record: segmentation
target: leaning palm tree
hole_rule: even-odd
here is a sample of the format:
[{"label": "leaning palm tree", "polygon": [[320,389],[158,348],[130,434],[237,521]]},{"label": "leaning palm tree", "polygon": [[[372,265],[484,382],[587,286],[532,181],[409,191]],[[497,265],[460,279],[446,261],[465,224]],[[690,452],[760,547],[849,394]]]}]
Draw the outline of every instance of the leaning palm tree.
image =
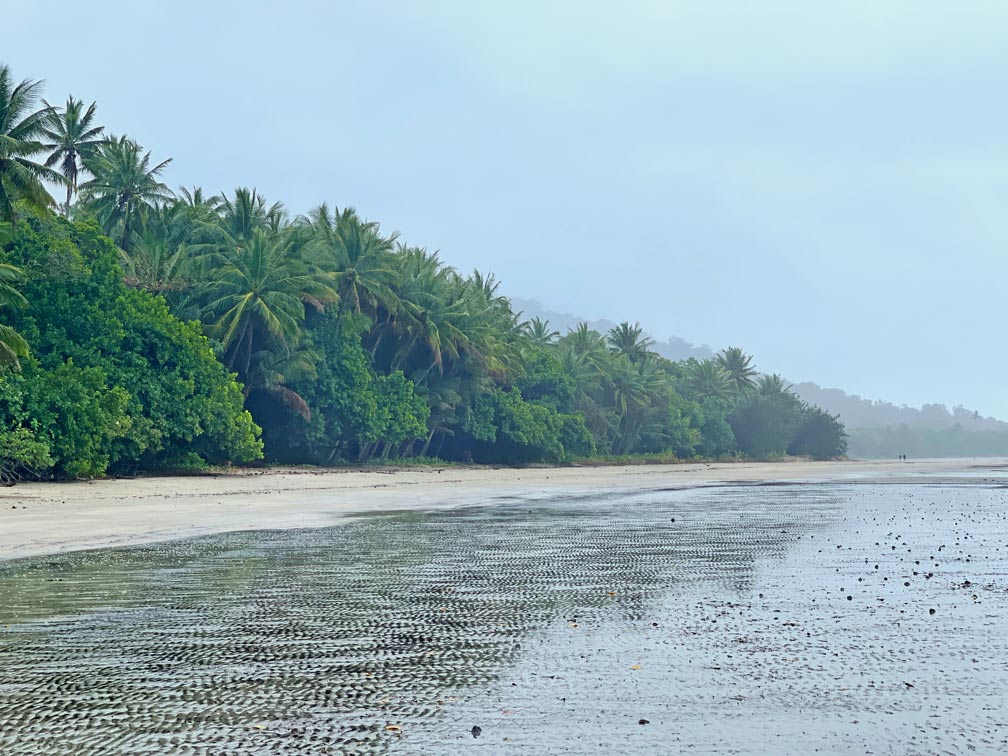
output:
[{"label": "leaning palm tree", "polygon": [[[28,355],[29,351],[27,342],[18,332],[8,325],[0,324],[0,365],[12,366],[16,369],[20,366],[19,358]],[[9,264],[0,264],[0,308],[7,305],[24,306],[28,303],[14,285],[22,278],[21,270]]]},{"label": "leaning palm tree", "polygon": [[8,66],[0,64],[0,221],[11,221],[15,218],[14,201],[20,200],[38,209],[51,207],[55,203],[42,181],[60,184],[65,180],[59,173],[31,159],[44,151],[46,146],[41,140],[53,117],[54,110],[49,106],[35,110],[42,82],[25,80],[15,86]]},{"label": "leaning palm tree", "polygon": [[85,166],[95,177],[80,186],[82,195],[94,211],[105,232],[110,236],[117,235],[121,249],[129,253],[133,234],[141,228],[145,211],[154,204],[170,201],[174,195],[167,185],[160,181],[160,175],[171,159],[152,165],[150,151],[144,153],[141,146],[133,140],[123,136],[110,140],[98,147],[93,156],[85,161]]},{"label": "leaning palm tree", "polygon": [[757,372],[752,365],[752,356],[746,354],[740,347],[728,347],[719,352],[716,358],[718,365],[725,370],[736,392],[742,392],[754,387]]},{"label": "leaning palm tree", "polygon": [[60,112],[43,99],[44,104],[53,111],[53,116],[42,134],[50,141],[44,147],[52,152],[44,164],[51,169],[58,165],[66,184],[66,201],[64,207],[64,215],[68,215],[71,201],[78,188],[78,176],[83,167],[84,160],[92,156],[97,148],[105,142],[103,135],[104,127],[93,125],[96,106],[94,101],[85,111],[83,102],[69,95],[64,109]]}]

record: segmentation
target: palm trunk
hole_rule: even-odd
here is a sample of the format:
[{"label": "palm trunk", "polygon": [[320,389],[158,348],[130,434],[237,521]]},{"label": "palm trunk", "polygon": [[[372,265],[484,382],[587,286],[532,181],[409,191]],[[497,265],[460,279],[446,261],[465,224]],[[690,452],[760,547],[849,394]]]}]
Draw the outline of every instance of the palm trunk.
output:
[{"label": "palm trunk", "polygon": [[376,354],[381,343],[384,335],[384,330],[380,331],[374,344],[371,350],[371,356],[373,364]]},{"label": "palm trunk", "polygon": [[427,453],[432,440],[436,430],[431,430],[425,442],[418,455],[420,457],[426,457]]},{"label": "palm trunk", "polygon": [[246,352],[245,369],[244,373],[246,381],[248,381],[248,376],[250,368],[252,353],[253,355],[253,348],[254,326],[250,326],[248,330],[247,347]]},{"label": "palm trunk", "polygon": [[[241,331],[238,339],[234,346],[234,350],[229,360],[227,360],[226,364],[229,370],[234,370],[234,364],[240,352],[241,345],[248,328],[248,322],[246,322]],[[227,350],[227,346],[225,344],[225,354]]]},{"label": "palm trunk", "polygon": [[399,369],[403,362],[405,361],[416,342],[418,337],[414,336],[407,347],[393,361],[390,372],[393,372]]},{"label": "palm trunk", "polygon": [[128,207],[124,217],[123,233],[120,247],[126,252],[129,253],[130,223],[131,214]]}]

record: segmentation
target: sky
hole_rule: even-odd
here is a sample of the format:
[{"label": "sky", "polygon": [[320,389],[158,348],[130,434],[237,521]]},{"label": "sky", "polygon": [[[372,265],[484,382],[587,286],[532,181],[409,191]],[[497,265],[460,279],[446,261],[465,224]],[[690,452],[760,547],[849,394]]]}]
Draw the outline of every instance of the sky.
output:
[{"label": "sky", "polygon": [[1008,4],[1001,2],[673,2],[307,2],[66,2],[36,0],[5,9],[1,58],[18,78],[46,79],[45,97],[55,104],[68,95],[98,101],[99,120],[113,133],[135,137],[159,160],[171,156],[166,182],[219,192],[250,185],[299,214],[319,204],[350,205],[410,243],[436,250],[460,271],[493,271],[506,293],[589,318],[637,321],[659,339],[674,335],[716,348],[738,344],[755,355],[757,368],[898,403],[942,402],[1008,420],[1008,251],[1008,44]]}]

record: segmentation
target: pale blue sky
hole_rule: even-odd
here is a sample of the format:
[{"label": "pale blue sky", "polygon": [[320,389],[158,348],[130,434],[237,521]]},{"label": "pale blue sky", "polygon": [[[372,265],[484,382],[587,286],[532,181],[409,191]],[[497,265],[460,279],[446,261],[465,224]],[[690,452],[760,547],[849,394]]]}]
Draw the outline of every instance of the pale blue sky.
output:
[{"label": "pale blue sky", "polygon": [[4,10],[3,59],[18,77],[45,78],[50,102],[69,94],[98,101],[100,118],[114,133],[128,133],[162,157],[174,157],[167,181],[219,191],[250,184],[299,213],[322,201],[351,205],[413,243],[435,248],[455,267],[497,272],[507,292],[592,318],[639,320],[659,338],[673,334],[717,347],[735,343],[756,354],[759,367],[891,402],[961,404],[1008,419],[1005,283],[1008,278],[1008,99],[1007,3],[1000,2],[656,2],[652,3],[430,2],[59,2],[37,0]]}]

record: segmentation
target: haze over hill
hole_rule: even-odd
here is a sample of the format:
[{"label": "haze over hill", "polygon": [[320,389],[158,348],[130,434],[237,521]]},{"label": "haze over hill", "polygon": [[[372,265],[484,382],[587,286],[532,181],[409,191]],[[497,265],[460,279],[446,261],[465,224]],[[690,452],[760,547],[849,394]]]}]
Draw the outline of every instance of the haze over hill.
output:
[{"label": "haze over hill", "polygon": [[[839,417],[848,428],[851,457],[890,457],[905,453],[921,457],[999,455],[1008,454],[1008,423],[962,406],[948,407],[939,403],[925,403],[919,407],[878,399],[867,399],[838,388],[827,388],[810,381],[792,384],[792,390],[805,401],[814,404]],[[548,309],[536,300],[513,297],[512,301],[526,319],[535,317],[548,321],[551,327],[563,334],[585,321],[593,329],[604,334],[618,324],[607,319],[587,320],[581,317]],[[716,350],[707,345],[697,346],[684,339],[674,336],[654,343],[653,350],[670,360],[705,359],[713,356]],[[763,364],[757,355],[756,366],[766,373],[776,372],[775,366]]]},{"label": "haze over hill", "polygon": [[[287,2],[280,13],[270,4],[168,3],[74,3],[35,0],[6,7],[3,58],[25,74],[45,75],[52,95],[71,93],[100,101],[103,120],[174,160],[163,177],[169,186],[196,184],[213,193],[246,184],[302,213],[324,199],[340,207],[350,204],[416,243],[431,245],[460,270],[490,270],[515,290],[567,311],[645,323],[662,337],[701,322],[703,330],[685,334],[714,344],[739,343],[797,381],[822,377],[861,395],[970,406],[1008,419],[1002,300],[1008,267],[1005,201],[1008,101],[997,96],[1008,73],[1008,3],[972,3],[951,13],[949,4],[903,0],[825,4],[779,0],[761,3],[439,3]],[[104,38],[127,22],[132,31],[82,54],[79,41]]]},{"label": "haze over hill", "polygon": [[[539,318],[548,321],[553,329],[562,334],[574,329],[580,322],[587,322],[590,328],[604,334],[618,324],[607,319],[589,320],[575,315],[549,310],[536,300],[511,297],[514,307],[521,312],[524,319]],[[680,337],[673,336],[663,340],[655,340],[652,349],[667,359],[678,361],[690,358],[704,359],[713,356],[716,351],[705,345],[697,346]]]}]

